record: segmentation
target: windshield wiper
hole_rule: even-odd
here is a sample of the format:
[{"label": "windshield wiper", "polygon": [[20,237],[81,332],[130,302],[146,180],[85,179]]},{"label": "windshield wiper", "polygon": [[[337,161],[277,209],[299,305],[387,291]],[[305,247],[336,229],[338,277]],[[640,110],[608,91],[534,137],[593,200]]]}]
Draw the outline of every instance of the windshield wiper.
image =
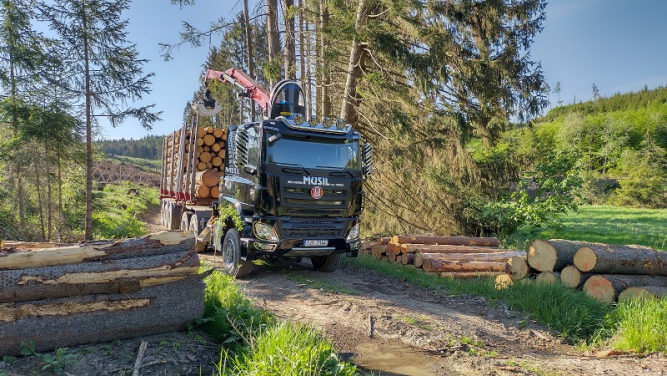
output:
[{"label": "windshield wiper", "polygon": [[341,174],[348,175],[351,177],[355,177],[354,176],[350,171],[350,169],[346,167],[332,166],[319,166],[318,164],[317,168],[322,168],[335,169],[338,171],[333,171],[329,173],[329,176],[341,176]]},{"label": "windshield wiper", "polygon": [[[310,176],[311,175],[301,164],[289,163],[281,162],[277,162],[277,164],[283,165],[294,166],[299,168],[308,175]],[[283,167],[281,170],[282,172],[287,173],[294,173],[289,171],[287,171],[291,169]]]}]

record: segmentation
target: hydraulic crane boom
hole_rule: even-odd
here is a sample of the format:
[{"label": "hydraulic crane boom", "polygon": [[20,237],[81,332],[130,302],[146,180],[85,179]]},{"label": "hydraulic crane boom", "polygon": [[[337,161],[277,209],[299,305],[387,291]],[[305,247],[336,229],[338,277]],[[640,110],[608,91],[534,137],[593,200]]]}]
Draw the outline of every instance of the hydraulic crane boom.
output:
[{"label": "hydraulic crane boom", "polygon": [[228,82],[233,84],[245,91],[239,94],[239,96],[251,98],[257,102],[262,110],[263,116],[268,116],[270,105],[270,97],[266,90],[244,72],[231,68],[223,72],[212,70],[207,70],[206,75],[206,80],[217,80],[223,82]]}]

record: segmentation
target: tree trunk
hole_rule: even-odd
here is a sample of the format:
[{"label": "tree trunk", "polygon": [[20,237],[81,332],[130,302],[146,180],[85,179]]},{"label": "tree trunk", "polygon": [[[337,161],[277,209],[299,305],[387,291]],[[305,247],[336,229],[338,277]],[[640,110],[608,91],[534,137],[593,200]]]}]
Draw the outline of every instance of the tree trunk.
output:
[{"label": "tree trunk", "polygon": [[556,272],[546,271],[538,274],[535,280],[536,284],[554,284],[558,282],[559,281],[560,273]]},{"label": "tree trunk", "polygon": [[[352,42],[347,72],[346,82],[344,90],[340,117],[347,123],[355,127],[358,121],[358,110],[360,98],[356,90],[358,80],[362,73],[361,66],[362,57],[364,49],[364,45],[355,37]],[[355,28],[357,32],[364,26],[367,20],[367,14],[368,10],[366,4],[366,0],[359,0],[356,13]]]},{"label": "tree trunk", "polygon": [[120,241],[106,241],[86,243],[78,245],[54,248],[38,248],[34,247],[22,249],[10,247],[3,248],[1,257],[0,270],[40,268],[50,266],[76,264],[84,262],[107,260],[113,260],[122,258],[145,257],[173,252],[184,249],[194,249],[194,239],[192,234],[188,232],[161,232],[138,238],[127,239]]},{"label": "tree trunk", "polygon": [[285,79],[295,79],[296,63],[295,34],[295,26],[294,15],[290,15],[290,9],[294,4],[294,0],[283,0],[283,18],[285,26],[284,43],[284,75]]},{"label": "tree trunk", "polygon": [[594,274],[590,273],[584,273],[580,271],[573,265],[569,265],[562,270],[560,274],[561,282],[564,286],[574,289],[578,289]]},{"label": "tree trunk", "polygon": [[406,253],[405,253],[401,255],[401,261],[403,265],[412,265],[414,260],[414,254]]},{"label": "tree trunk", "polygon": [[573,263],[574,256],[579,248],[590,243],[556,239],[546,240],[537,239],[529,247],[527,259],[530,266],[539,271],[560,271],[565,267]]},{"label": "tree trunk", "polygon": [[62,182],[62,168],[61,164],[62,162],[60,153],[60,149],[56,149],[57,157],[57,177],[58,181],[57,186],[58,196],[57,231],[57,240],[62,242],[63,211],[63,205]]},{"label": "tree trunk", "polygon": [[218,179],[216,171],[212,169],[205,169],[207,170],[197,172],[195,178],[195,183],[199,185],[203,185],[207,187],[210,187],[218,185]]},{"label": "tree trunk", "polygon": [[[512,252],[512,250],[476,246],[456,245],[445,245],[447,244],[440,245],[418,244],[403,244],[399,245],[393,245],[400,250],[400,253],[413,253],[421,251],[427,253],[493,253]],[[521,253],[525,256],[525,251]],[[389,243],[390,245],[394,243]]]},{"label": "tree trunk", "polygon": [[8,303],[0,304],[0,334],[3,339],[0,343],[0,353],[18,355],[22,342],[36,341],[36,350],[40,352],[87,343],[108,341],[182,330],[186,329],[187,324],[203,316],[203,298],[204,286],[202,279],[206,274],[195,274],[174,282],[155,286],[148,286],[136,292],[113,294],[99,294],[25,302]]},{"label": "tree trunk", "polygon": [[421,244],[436,245],[434,244],[443,245],[454,245],[477,246],[486,246],[499,247],[499,239],[492,237],[451,237],[429,236],[417,236],[413,237],[409,236],[392,236],[392,242],[398,244]]},{"label": "tree trunk", "polygon": [[667,277],[661,276],[637,275],[607,274],[602,275],[592,275],[584,284],[582,290],[589,296],[604,302],[612,303],[621,292],[630,287],[652,286],[663,287],[667,287]]},{"label": "tree trunk", "polygon": [[89,53],[87,29],[87,19],[86,10],[84,4],[84,11],[82,16],[83,28],[84,55],[85,83],[85,105],[86,127],[86,208],[84,232],[84,240],[92,240],[92,204],[93,200],[92,193],[93,158],[92,141],[92,97],[91,86]]},{"label": "tree trunk", "polygon": [[328,46],[328,42],[324,31],[327,27],[329,22],[329,14],[327,0],[319,0],[319,21],[320,25],[319,42],[319,63],[320,82],[319,84],[321,96],[320,103],[321,109],[317,108],[321,119],[329,116],[331,112],[331,105],[329,93],[330,78],[328,65],[329,66],[330,62],[326,61],[326,50]]},{"label": "tree trunk", "polygon": [[[280,44],[278,32],[277,7],[277,0],[267,0],[267,30],[268,48],[269,62],[273,62],[276,60],[280,50]],[[269,77],[269,86],[273,87],[275,83],[275,79],[273,77]]]},{"label": "tree trunk", "polygon": [[[47,162],[46,165],[47,187],[47,237],[47,241],[52,241],[52,233],[53,225],[52,214],[53,210],[52,199],[52,183],[50,167],[50,162]],[[47,159],[49,156],[49,151],[48,144],[45,143],[45,155]]]},{"label": "tree trunk", "polygon": [[530,274],[536,271],[528,266],[525,255],[511,256],[507,262],[506,273],[508,273],[514,281],[520,280],[524,278]]},{"label": "tree trunk", "polygon": [[632,245],[620,245],[590,244],[579,248],[574,257],[574,265],[580,270],[585,272],[600,273],[625,274],[633,274],[656,275],[667,276],[667,253],[655,251],[647,247]]},{"label": "tree trunk", "polygon": [[667,297],[667,287],[647,286],[643,286],[639,287],[629,287],[619,294],[618,298],[619,302],[621,302],[629,299],[638,298],[654,300],[658,299],[662,299]]},{"label": "tree trunk", "polygon": [[[244,17],[246,40],[247,61],[248,65],[248,74],[251,78],[255,79],[254,66],[252,37],[250,24],[249,17],[248,0],[244,0]],[[251,121],[256,121],[256,111],[254,101],[250,101],[251,109]]]},{"label": "tree trunk", "polygon": [[440,272],[439,275],[446,278],[467,279],[473,278],[488,277],[492,277],[497,276],[504,273],[496,271],[480,271],[478,272]]},{"label": "tree trunk", "polygon": [[504,272],[506,261],[481,261],[465,259],[454,260],[438,258],[433,256],[439,254],[422,254],[423,261],[422,266],[425,271],[430,272]]},{"label": "tree trunk", "polygon": [[379,259],[384,255],[385,255],[387,251],[387,247],[386,245],[376,244],[371,249],[372,254],[374,258]]},{"label": "tree trunk", "polygon": [[377,243],[380,244],[387,245],[391,241],[391,237],[380,237],[379,239],[378,237]]}]

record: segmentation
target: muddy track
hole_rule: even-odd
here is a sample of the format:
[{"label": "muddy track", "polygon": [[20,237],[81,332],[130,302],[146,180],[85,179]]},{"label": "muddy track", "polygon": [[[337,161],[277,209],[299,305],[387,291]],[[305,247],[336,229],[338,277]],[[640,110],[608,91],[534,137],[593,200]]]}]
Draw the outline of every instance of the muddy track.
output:
[{"label": "muddy track", "polygon": [[[456,297],[429,291],[367,269],[348,264],[333,273],[314,272],[307,258],[301,263],[277,263],[267,267],[257,267],[249,276],[238,282],[246,296],[254,300],[257,306],[271,311],[282,319],[313,325],[334,341],[343,355],[365,369],[379,371],[384,375],[521,375],[661,375],[667,374],[667,360],[660,354],[646,357],[620,356],[601,358],[591,354],[584,354],[544,327],[526,319],[524,314],[509,310],[501,304],[490,305],[482,297],[468,296]],[[371,320],[373,324],[372,337],[370,331]],[[312,288],[320,284],[326,288]],[[338,293],[331,290],[343,291],[348,293]]]}]

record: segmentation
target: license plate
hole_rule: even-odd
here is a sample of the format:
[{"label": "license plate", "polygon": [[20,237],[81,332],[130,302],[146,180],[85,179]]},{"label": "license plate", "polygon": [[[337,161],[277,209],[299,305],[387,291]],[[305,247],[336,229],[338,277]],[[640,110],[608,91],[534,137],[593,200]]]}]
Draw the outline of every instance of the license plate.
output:
[{"label": "license plate", "polygon": [[304,244],[303,242],[304,247],[326,247],[328,244],[328,240],[304,240]]}]

